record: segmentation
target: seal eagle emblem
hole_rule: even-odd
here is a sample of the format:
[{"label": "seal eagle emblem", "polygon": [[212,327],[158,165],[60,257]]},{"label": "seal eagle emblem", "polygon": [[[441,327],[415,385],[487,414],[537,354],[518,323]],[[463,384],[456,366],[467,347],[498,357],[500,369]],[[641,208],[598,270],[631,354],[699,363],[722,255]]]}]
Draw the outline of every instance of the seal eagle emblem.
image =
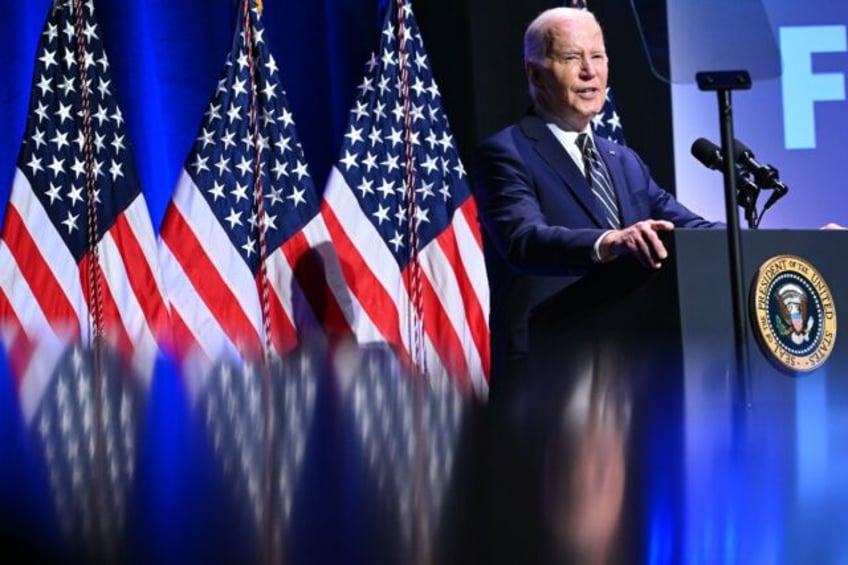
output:
[{"label": "seal eagle emblem", "polygon": [[760,344],[770,358],[782,369],[792,372],[812,371],[822,365],[833,350],[837,330],[836,310],[830,290],[820,273],[807,260],[791,255],[779,255],[769,259],[760,266],[754,281],[751,296],[752,323]]}]

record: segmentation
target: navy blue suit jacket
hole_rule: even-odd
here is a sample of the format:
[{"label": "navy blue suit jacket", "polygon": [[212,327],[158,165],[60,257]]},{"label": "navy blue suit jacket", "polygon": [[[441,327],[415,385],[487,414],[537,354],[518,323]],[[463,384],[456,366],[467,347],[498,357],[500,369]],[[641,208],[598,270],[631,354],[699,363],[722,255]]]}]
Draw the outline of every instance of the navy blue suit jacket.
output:
[{"label": "navy blue suit jacket", "polygon": [[[480,212],[487,266],[491,288],[491,311],[490,320],[493,362],[493,384],[503,363],[528,351],[527,322],[535,306],[593,267],[592,255],[594,243],[606,230],[601,210],[584,175],[540,117],[529,113],[517,123],[486,139],[477,150],[474,166],[474,186]],[[645,219],[665,219],[680,227],[692,228],[717,226],[686,208],[653,181],[647,167],[633,150],[596,137],[595,143],[609,171],[618,201],[622,226],[628,226]]]}]

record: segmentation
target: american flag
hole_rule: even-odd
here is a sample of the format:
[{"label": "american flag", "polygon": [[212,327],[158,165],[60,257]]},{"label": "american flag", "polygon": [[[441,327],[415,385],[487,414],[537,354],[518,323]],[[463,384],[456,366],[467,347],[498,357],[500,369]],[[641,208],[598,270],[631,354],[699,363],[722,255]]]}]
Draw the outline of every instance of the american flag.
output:
[{"label": "american flag", "polygon": [[[620,144],[625,145],[625,140],[621,123],[615,107],[614,99],[611,88],[607,87],[605,103],[600,112],[592,119],[592,127],[594,134]],[[564,5],[580,9],[588,9],[588,0],[565,0]]]},{"label": "american flag", "polygon": [[352,325],[360,343],[389,343],[420,372],[426,372],[433,382],[451,382],[463,389],[485,395],[489,371],[488,286],[475,204],[440,99],[440,94],[409,2],[392,2],[383,27],[379,47],[368,62],[349,121],[338,163],[332,168],[325,192],[322,212],[341,263],[353,315]]},{"label": "american flag", "polygon": [[[160,253],[166,290],[171,307],[177,351],[188,371],[194,366],[200,375],[226,358],[236,362],[287,353],[298,343],[298,334],[316,325],[318,317],[346,323],[332,302],[317,318],[294,275],[307,279],[309,290],[321,287],[324,275],[318,262],[328,266],[333,260],[326,243],[328,238],[319,211],[319,202],[281,85],[278,68],[265,43],[265,31],[253,0],[243,0],[224,72],[203,119],[198,137],[187,159],[162,225]],[[328,255],[316,262],[318,252]]]},{"label": "american flag", "polygon": [[52,366],[68,343],[92,344],[97,334],[129,360],[138,374],[149,377],[158,350],[156,340],[167,327],[168,313],[159,282],[156,242],[146,204],[137,182],[122,114],[116,101],[107,58],[91,0],[55,0],[38,44],[27,123],[5,218],[0,245],[0,323],[27,418],[31,417],[49,380]]}]

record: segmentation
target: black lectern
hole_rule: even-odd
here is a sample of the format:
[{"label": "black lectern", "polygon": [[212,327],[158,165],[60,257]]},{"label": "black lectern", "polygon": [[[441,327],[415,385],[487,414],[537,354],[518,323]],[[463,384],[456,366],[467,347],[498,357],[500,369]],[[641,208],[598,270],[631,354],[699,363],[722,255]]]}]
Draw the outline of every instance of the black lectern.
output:
[{"label": "black lectern", "polygon": [[[575,359],[582,363],[590,350],[596,360],[615,355],[619,370],[684,375],[709,369],[724,374],[734,373],[734,336],[730,282],[725,235],[722,230],[676,230],[665,240],[671,256],[660,270],[651,271],[628,259],[607,264],[567,287],[537,308],[530,322],[531,345],[530,366],[534,372],[547,376],[574,368]],[[832,230],[761,230],[742,232],[743,274],[752,381],[761,382],[764,378],[777,386],[788,378],[800,378],[809,373],[792,371],[774,360],[764,348],[752,309],[756,289],[752,287],[759,269],[771,258],[780,255],[795,256],[814,266],[829,289],[836,335],[829,347],[829,357],[816,371],[843,373],[848,366],[848,338],[839,323],[848,311],[848,261],[844,258],[848,244],[848,232]],[[751,392],[749,384],[741,383],[736,392],[744,395]],[[755,403],[755,396],[744,401]]]}]

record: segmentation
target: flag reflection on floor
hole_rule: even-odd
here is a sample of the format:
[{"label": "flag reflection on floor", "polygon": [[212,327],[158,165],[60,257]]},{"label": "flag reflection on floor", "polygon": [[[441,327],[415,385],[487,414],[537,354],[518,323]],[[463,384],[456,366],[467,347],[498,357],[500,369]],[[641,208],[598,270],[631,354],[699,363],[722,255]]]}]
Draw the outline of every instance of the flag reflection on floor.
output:
[{"label": "flag reflection on floor", "polygon": [[403,563],[430,563],[440,522],[445,492],[452,479],[460,431],[469,414],[470,401],[448,383],[435,387],[424,378],[409,375],[390,348],[383,346],[360,348],[353,346],[336,350],[335,369],[342,394],[343,410],[354,422],[362,464],[378,494],[380,510],[391,515],[398,531],[389,533],[384,537],[396,539]]},{"label": "flag reflection on floor", "polygon": [[129,378],[121,362],[104,348],[97,364],[92,351],[73,346],[60,359],[47,385],[30,426],[32,434],[44,457],[54,507],[68,552],[86,559],[110,560],[117,557],[126,538],[128,507],[135,471],[141,395],[134,379]]}]

